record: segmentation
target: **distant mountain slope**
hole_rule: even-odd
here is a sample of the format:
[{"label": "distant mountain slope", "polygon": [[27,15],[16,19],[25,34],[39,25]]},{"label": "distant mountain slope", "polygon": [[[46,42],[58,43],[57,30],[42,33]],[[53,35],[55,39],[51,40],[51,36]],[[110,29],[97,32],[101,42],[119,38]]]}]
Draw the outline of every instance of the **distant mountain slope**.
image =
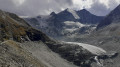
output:
[{"label": "distant mountain slope", "polygon": [[107,26],[113,23],[119,23],[120,21],[120,12],[119,14],[120,10],[120,5],[118,6],[112,11],[111,11],[109,15],[106,16],[108,17],[103,18],[105,19],[101,21],[101,22],[97,27],[97,29],[99,29],[103,27]]},{"label": "distant mountain slope", "polygon": [[84,24],[95,24],[100,23],[100,21],[104,19],[104,16],[97,16],[93,14],[92,14],[88,11],[86,9],[82,9],[84,10],[77,11],[78,16],[80,17],[79,21]]}]

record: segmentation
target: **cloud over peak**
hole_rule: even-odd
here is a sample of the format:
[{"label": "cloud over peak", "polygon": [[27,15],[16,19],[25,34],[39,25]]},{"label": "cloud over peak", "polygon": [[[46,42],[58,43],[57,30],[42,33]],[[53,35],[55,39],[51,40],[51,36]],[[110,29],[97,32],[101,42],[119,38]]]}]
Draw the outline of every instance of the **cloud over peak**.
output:
[{"label": "cloud over peak", "polygon": [[120,2],[120,0],[83,0],[85,1],[81,0],[0,0],[0,9],[11,12],[15,13],[21,16],[31,16],[42,15],[46,15],[52,12],[52,11],[57,12],[59,12],[67,8],[73,9],[77,10],[84,9],[84,8],[88,10],[94,14],[99,15],[105,15],[107,14],[117,6]]}]

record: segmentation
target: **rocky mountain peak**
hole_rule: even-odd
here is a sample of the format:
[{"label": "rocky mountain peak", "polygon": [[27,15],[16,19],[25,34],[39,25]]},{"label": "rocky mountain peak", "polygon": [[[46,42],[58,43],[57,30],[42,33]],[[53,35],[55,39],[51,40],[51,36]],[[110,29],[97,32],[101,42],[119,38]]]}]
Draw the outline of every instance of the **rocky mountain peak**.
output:
[{"label": "rocky mountain peak", "polygon": [[77,11],[79,13],[90,13],[88,10],[84,9]]},{"label": "rocky mountain peak", "polygon": [[51,15],[55,15],[56,13],[55,12],[51,12],[50,16]]}]

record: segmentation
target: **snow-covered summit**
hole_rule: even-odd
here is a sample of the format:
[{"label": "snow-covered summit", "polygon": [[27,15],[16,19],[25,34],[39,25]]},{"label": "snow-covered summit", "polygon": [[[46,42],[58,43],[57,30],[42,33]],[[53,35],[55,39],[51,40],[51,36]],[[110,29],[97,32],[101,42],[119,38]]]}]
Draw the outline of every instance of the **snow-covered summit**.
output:
[{"label": "snow-covered summit", "polygon": [[76,11],[71,9],[67,9],[67,11],[71,13],[74,17],[76,19],[80,19],[80,18],[76,12]]}]

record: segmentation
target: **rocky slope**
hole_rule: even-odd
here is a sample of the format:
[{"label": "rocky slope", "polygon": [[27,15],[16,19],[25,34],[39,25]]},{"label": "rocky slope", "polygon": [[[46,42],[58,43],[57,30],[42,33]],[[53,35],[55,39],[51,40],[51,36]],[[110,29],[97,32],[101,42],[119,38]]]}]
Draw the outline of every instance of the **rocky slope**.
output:
[{"label": "rocky slope", "polygon": [[33,56],[32,55],[32,54],[21,47],[20,44],[14,41],[10,40],[6,41],[5,41],[0,44],[0,67],[48,67],[39,60]]},{"label": "rocky slope", "polygon": [[64,59],[60,57],[61,56],[51,50],[48,46],[41,41],[39,42],[35,41],[37,42],[25,42],[21,44],[21,46],[33,54],[33,57],[34,55],[37,59],[38,57],[38,60],[42,60],[42,63],[46,64],[48,67],[77,67],[79,66],[75,66],[71,61],[71,63]]}]

